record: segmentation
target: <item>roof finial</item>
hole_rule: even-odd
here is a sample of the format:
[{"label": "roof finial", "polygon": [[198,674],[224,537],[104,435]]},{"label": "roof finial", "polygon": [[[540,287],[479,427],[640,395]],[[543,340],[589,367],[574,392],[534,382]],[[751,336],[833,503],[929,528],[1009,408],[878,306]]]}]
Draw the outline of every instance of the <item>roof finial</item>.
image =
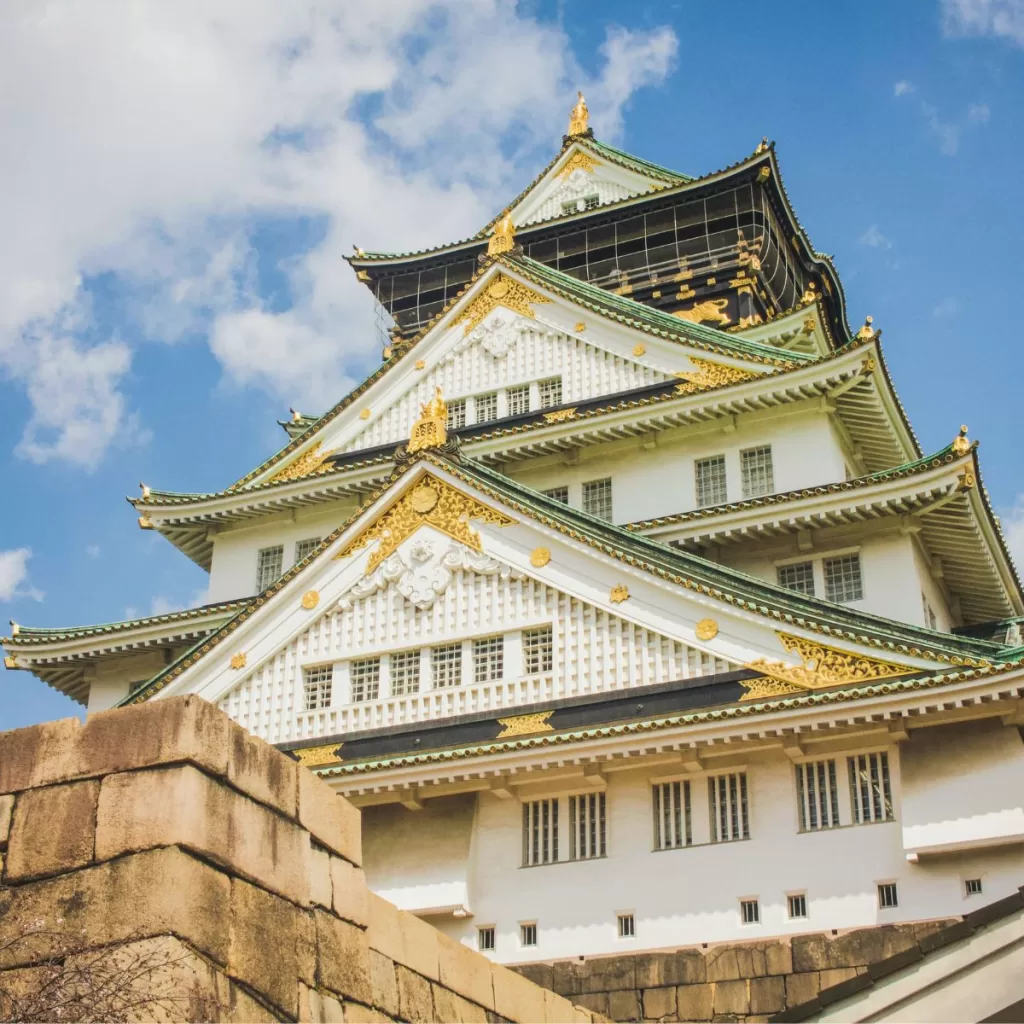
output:
[{"label": "roof finial", "polygon": [[763,154],[769,147],[768,137],[766,135],[757,146],[755,151],[755,155]]},{"label": "roof finial", "polygon": [[589,126],[589,113],[587,105],[582,92],[578,90],[578,100],[576,104],[572,109],[569,122],[568,134],[570,137],[587,133]]},{"label": "roof finial", "polygon": [[873,316],[866,316],[864,324],[856,334],[856,339],[861,340],[869,340],[875,337],[877,332],[872,328]]},{"label": "roof finial", "polygon": [[365,255],[364,250],[357,245],[353,244],[354,253],[357,258],[361,258]]},{"label": "roof finial", "polygon": [[959,434],[953,441],[951,446],[954,452],[958,456],[964,456],[971,448],[971,443],[967,436],[968,428],[966,424],[960,426]]},{"label": "roof finial", "polygon": [[141,490],[141,496],[143,500],[148,499],[150,496],[151,491],[149,486],[144,483],[140,482],[139,486]]},{"label": "roof finial", "polygon": [[11,629],[11,637],[13,638],[18,636],[20,629],[20,625],[14,620],[12,618],[9,622]]},{"label": "roof finial", "polygon": [[512,250],[515,245],[514,239],[515,229],[509,210],[506,209],[496,225],[489,240],[487,254],[493,256]]},{"label": "roof finial", "polygon": [[289,407],[289,411],[291,414],[291,418],[293,423],[298,422],[302,419],[302,415],[299,411],[294,408]]},{"label": "roof finial", "polygon": [[409,453],[442,446],[447,441],[447,406],[442,396],[441,388],[437,386],[433,400],[421,406],[421,415],[413,425],[407,449]]}]

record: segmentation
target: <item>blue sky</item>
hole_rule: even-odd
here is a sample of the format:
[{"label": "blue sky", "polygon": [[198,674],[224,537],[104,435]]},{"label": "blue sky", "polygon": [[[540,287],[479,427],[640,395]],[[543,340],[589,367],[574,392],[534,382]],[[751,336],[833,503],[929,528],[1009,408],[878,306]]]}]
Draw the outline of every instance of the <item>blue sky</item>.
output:
[{"label": "blue sky", "polygon": [[[789,196],[817,248],[834,255],[854,322],[872,313],[902,399],[926,451],[948,444],[963,421],[980,441],[985,482],[1020,562],[1024,560],[1024,489],[1017,267],[1024,228],[1020,189],[1024,147],[1024,8],[1022,0],[721,4],[390,0],[368,8],[335,0],[229,0],[139,4],[127,18],[122,0],[60,0],[45,7],[6,4],[0,15],[0,381],[0,616],[36,626],[100,622],[201,602],[205,575],[157,535],[139,531],[124,495],[138,493],[138,481],[177,491],[219,489],[245,473],[284,442],[276,422],[292,405],[311,413],[327,407],[372,367],[379,346],[370,299],[340,257],[353,246],[399,250],[467,236],[516,194],[557,149],[576,86],[585,88],[599,137],[691,175],[707,173],[748,155],[763,134],[775,139]],[[0,673],[0,729],[76,712],[76,707],[23,672]]]}]

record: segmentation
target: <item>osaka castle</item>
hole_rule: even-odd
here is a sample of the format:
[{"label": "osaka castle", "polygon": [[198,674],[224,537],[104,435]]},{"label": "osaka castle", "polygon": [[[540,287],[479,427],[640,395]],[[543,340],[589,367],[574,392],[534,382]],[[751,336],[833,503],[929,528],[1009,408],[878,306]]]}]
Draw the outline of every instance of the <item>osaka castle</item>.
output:
[{"label": "osaka castle", "polygon": [[139,527],[156,532],[209,573],[208,605],[130,621],[55,629],[12,624],[5,667],[30,673],[93,711],[196,694],[307,766],[362,809],[367,880],[377,893],[501,962],[522,963],[957,917],[1024,885],[1024,595],[983,483],[978,444],[952,417],[945,447],[923,451],[887,369],[880,329],[861,311],[851,316],[835,266],[814,248],[784,189],[776,149],[766,141],[730,167],[690,178],[595,139],[581,96],[557,154],[526,189],[472,237],[410,254],[355,250],[346,261],[390,326],[380,365],[329,410],[284,420],[285,446],[242,478],[211,494],[143,488],[131,501]]}]

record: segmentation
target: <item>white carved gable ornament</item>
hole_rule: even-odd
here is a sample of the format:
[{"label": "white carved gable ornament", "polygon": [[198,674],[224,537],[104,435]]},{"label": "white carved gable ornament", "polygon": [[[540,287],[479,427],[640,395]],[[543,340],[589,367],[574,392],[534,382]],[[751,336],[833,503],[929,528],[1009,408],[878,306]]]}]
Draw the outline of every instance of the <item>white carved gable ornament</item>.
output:
[{"label": "white carved gable ornament", "polygon": [[521,336],[521,316],[505,314],[499,311],[495,311],[469,333],[466,339],[469,345],[479,345],[495,359],[504,359],[515,346]]}]

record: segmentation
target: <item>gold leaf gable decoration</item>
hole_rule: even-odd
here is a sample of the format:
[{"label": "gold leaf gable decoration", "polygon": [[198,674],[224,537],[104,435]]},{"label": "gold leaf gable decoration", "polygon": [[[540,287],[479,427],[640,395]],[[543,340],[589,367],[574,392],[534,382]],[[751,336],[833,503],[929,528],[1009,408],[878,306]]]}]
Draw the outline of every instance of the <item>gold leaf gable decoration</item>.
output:
[{"label": "gold leaf gable decoration", "polygon": [[723,365],[691,355],[692,370],[678,372],[676,376],[681,377],[684,382],[676,385],[676,392],[684,395],[754,379],[757,375],[747,370]]},{"label": "gold leaf gable decoration", "polygon": [[485,319],[495,308],[502,306],[531,319],[536,318],[532,308],[533,303],[547,303],[551,300],[521,283],[499,272],[459,315],[452,324],[465,323],[464,335],[468,333]]},{"label": "gold leaf gable decoration", "polygon": [[321,453],[321,442],[317,441],[313,447],[290,463],[272,477],[269,482],[279,482],[297,479],[311,475],[327,468],[323,465],[334,453],[334,449]]},{"label": "gold leaf gable decoration", "polygon": [[371,572],[421,526],[429,525],[475,551],[481,551],[480,537],[471,524],[472,519],[499,526],[513,525],[516,521],[503,513],[489,507],[430,474],[426,474],[420,482],[408,490],[373,523],[345,547],[335,558],[341,559],[375,541],[380,542],[369,558],[366,571]]},{"label": "gold leaf gable decoration", "polygon": [[745,666],[761,673],[764,678],[754,679],[744,682],[747,691],[742,699],[747,700],[850,684],[868,682],[897,677],[917,670],[913,667],[857,654],[794,635],[778,632],[777,634],[784,649],[796,653],[803,664],[795,666],[785,662],[757,659]]},{"label": "gold leaf gable decoration", "polygon": [[596,160],[582,149],[577,149],[555,176],[560,179],[566,178],[576,170],[581,170],[587,173],[592,173],[595,167],[601,166],[601,162]]}]

